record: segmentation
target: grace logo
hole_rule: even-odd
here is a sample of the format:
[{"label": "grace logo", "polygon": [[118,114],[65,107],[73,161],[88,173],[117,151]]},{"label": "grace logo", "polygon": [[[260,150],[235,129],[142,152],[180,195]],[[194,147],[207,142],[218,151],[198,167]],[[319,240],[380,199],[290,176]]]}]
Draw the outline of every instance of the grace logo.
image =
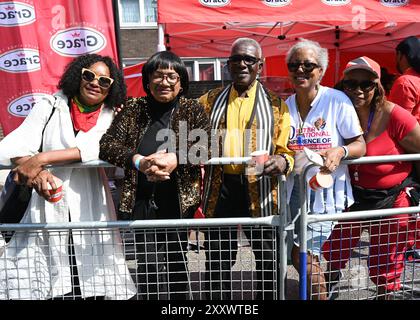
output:
[{"label": "grace logo", "polygon": [[388,7],[400,7],[405,6],[409,4],[409,0],[380,0],[381,4]]},{"label": "grace logo", "polygon": [[50,45],[53,50],[57,53],[63,56],[75,57],[87,53],[93,53],[98,52],[103,49],[106,45],[106,39],[104,35],[98,31],[94,29],[85,27],[75,27],[71,28],[57,32],[50,40]]},{"label": "grace logo", "polygon": [[19,2],[2,2],[0,5],[0,26],[7,27],[11,27],[31,24],[36,19],[34,7],[28,4]]},{"label": "grace logo", "polygon": [[22,49],[17,49],[6,52],[0,55],[0,70],[11,73],[19,73],[32,72],[37,71],[41,69],[39,51],[35,49],[28,49],[20,48]]},{"label": "grace logo", "polygon": [[23,95],[16,99],[10,102],[8,106],[8,112],[13,115],[19,117],[26,117],[32,109],[34,105],[44,98],[45,98],[51,95],[48,94],[40,93],[29,93],[31,94],[27,94]]},{"label": "grace logo", "polygon": [[227,5],[232,1],[230,0],[199,0],[200,3],[205,6],[210,7],[222,7]]},{"label": "grace logo", "polygon": [[322,0],[323,3],[331,6],[343,6],[351,3],[351,0]]},{"label": "grace logo", "polygon": [[263,4],[264,4],[271,7],[277,7],[286,6],[290,4],[291,4],[292,0],[262,0]]}]

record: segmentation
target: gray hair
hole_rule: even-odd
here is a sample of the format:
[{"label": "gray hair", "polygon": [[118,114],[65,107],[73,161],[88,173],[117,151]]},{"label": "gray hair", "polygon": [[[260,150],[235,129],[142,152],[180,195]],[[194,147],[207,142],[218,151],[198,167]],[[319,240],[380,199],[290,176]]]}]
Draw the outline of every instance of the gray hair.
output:
[{"label": "gray hair", "polygon": [[328,66],[328,49],[324,48],[322,48],[318,42],[302,38],[294,45],[288,50],[286,57],[286,63],[290,62],[291,58],[295,53],[297,51],[300,49],[310,49],[314,51],[316,58],[317,63],[319,64],[322,69],[322,73],[320,79],[321,80],[325,73]]},{"label": "gray hair", "polygon": [[231,51],[236,47],[240,45],[251,45],[257,49],[257,52],[260,58],[262,58],[262,49],[259,43],[255,40],[251,38],[241,37],[243,38],[239,38],[234,41],[231,47]]}]

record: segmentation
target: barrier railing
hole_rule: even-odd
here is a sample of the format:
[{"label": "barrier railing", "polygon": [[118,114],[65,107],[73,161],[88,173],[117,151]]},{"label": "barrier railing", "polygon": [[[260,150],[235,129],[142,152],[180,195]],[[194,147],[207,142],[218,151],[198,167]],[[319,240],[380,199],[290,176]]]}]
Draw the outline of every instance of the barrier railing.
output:
[{"label": "barrier railing", "polygon": [[[286,234],[285,230],[287,209],[285,201],[278,201],[278,211],[280,215],[258,218],[230,218],[155,220],[92,222],[47,223],[35,224],[0,224],[0,232],[15,231],[15,238],[19,240],[19,234],[25,234],[30,238],[43,237],[56,240],[70,236],[83,238],[108,237],[113,238],[119,230],[127,239],[131,237],[131,241],[123,240],[119,245],[117,239],[110,242],[124,247],[124,256],[131,256],[128,262],[131,278],[138,279],[142,275],[137,270],[142,262],[135,259],[139,257],[147,259],[151,257],[148,253],[138,253],[138,246],[148,246],[142,240],[150,236],[154,237],[158,243],[171,242],[165,240],[172,234],[186,233],[193,229],[209,234],[210,229],[215,230],[220,234],[236,231],[238,225],[243,226],[242,231],[251,236],[247,240],[251,243],[254,232],[263,233],[263,227],[275,235],[272,240],[274,243],[275,257],[272,263],[279,266],[271,270],[261,270],[273,274],[274,283],[265,283],[273,292],[272,298],[285,299],[285,288],[287,269]],[[0,287],[0,296],[5,299],[15,298],[19,299],[34,298],[44,299],[56,297],[58,292],[64,293],[70,284],[74,285],[75,276],[71,275],[65,279],[61,279],[62,287],[55,287],[47,280],[40,281],[33,273],[42,266],[42,261],[55,258],[51,255],[46,256],[44,260],[39,259],[37,267],[32,266],[29,261],[34,257],[39,257],[40,252],[47,250],[46,246],[37,252],[28,252],[20,256],[18,260],[27,262],[19,270],[18,265],[10,262],[5,251],[0,258]],[[146,285],[146,292],[136,292],[135,297],[150,299],[164,299],[173,297],[167,294],[175,281],[170,281],[173,274],[179,273],[179,271],[169,272],[171,265],[177,261],[164,258],[164,262],[156,261],[156,267],[164,266],[168,268],[166,280],[159,279],[155,271],[147,272],[150,277],[142,278],[138,285]],[[247,281],[242,281],[238,290],[232,282],[231,295],[237,299],[253,299],[257,293],[255,287],[255,265],[259,262],[252,258],[252,252],[247,250],[248,260],[239,261],[243,264],[251,265],[251,269],[242,271],[241,267],[231,273],[239,271],[241,281],[244,274],[250,278],[250,284],[244,289]],[[73,292],[67,298],[110,296],[100,283],[106,278],[93,279],[92,289],[77,294]],[[198,276],[198,284],[192,285],[191,275],[188,270],[189,292],[181,292],[191,299],[209,297],[202,294],[202,288],[203,282],[205,288],[207,279],[201,282],[201,276]],[[82,164],[78,163],[62,165],[58,167],[84,168],[103,167],[113,167],[104,161],[94,161]],[[110,289],[121,294],[110,297],[130,298],[130,294],[124,291],[121,287],[130,287],[130,282],[116,281],[115,287]],[[89,273],[88,266],[94,267],[99,263],[95,260],[98,254],[88,250],[82,256],[94,256],[93,260],[84,261],[83,266],[84,273]],[[250,158],[232,159],[220,158],[211,160],[210,164],[246,163]],[[285,176],[278,176],[278,197],[286,199]],[[121,269],[122,274],[127,273],[120,257],[109,264],[115,269]],[[24,249],[17,240],[2,248],[14,248],[15,252]],[[202,265],[205,259],[198,257],[192,261],[190,253],[188,265]],[[162,293],[156,296],[148,293],[150,285],[157,287],[157,291]],[[24,294],[20,296],[14,285],[21,282]],[[78,250],[72,243],[62,242],[62,248],[69,250],[71,246]],[[229,241],[229,239],[211,239],[211,241]],[[89,243],[77,244],[89,249]],[[200,273],[204,270],[199,268],[192,272]],[[154,251],[152,255],[158,256],[160,252]],[[85,279],[83,274],[77,274],[81,279]],[[33,296],[33,286],[38,295]],[[9,169],[10,167],[2,166],[0,169]],[[107,248],[103,246],[102,251],[106,252]],[[12,288],[7,287],[12,282]],[[59,298],[66,296],[58,294]],[[233,283],[238,281],[232,278]]]},{"label": "barrier railing", "polygon": [[[409,214],[416,214],[420,211],[419,207],[394,208],[388,209],[359,211],[331,214],[308,214],[307,197],[305,196],[300,196],[300,238],[299,257],[300,269],[301,271],[299,275],[299,295],[301,300],[307,300],[307,294],[307,226],[317,222],[354,220],[361,219],[372,219],[378,217],[382,217]],[[416,161],[420,160],[420,154],[405,154],[407,155],[365,157],[353,160],[346,160],[341,163],[346,164],[356,164],[385,163],[400,161]],[[307,191],[306,176],[311,168],[316,166],[312,164],[305,168],[305,169],[300,177],[300,194],[303,195],[307,195]],[[352,239],[346,239],[350,241]]]}]

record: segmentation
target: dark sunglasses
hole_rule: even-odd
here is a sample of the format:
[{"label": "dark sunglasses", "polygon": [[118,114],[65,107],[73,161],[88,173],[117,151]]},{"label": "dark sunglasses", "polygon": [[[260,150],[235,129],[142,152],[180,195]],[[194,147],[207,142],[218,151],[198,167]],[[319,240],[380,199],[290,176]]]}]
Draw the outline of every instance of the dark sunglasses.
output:
[{"label": "dark sunglasses", "polygon": [[96,79],[98,80],[98,84],[101,88],[106,89],[107,89],[111,86],[114,81],[112,78],[105,76],[99,76],[94,72],[88,69],[84,68],[82,68],[82,78],[84,81],[91,82],[95,80]]},{"label": "dark sunglasses", "polygon": [[342,83],[343,84],[343,88],[347,90],[354,91],[359,88],[363,91],[366,92],[370,91],[376,87],[376,83],[374,81],[368,80],[362,81],[360,82],[356,80],[350,79],[346,80],[343,80]]},{"label": "dark sunglasses", "polygon": [[258,62],[261,59],[252,56],[244,55],[233,55],[228,58],[228,63],[236,64],[240,64],[242,60],[246,64],[244,65],[251,66]]},{"label": "dark sunglasses", "polygon": [[290,73],[291,72],[296,72],[302,65],[302,69],[305,73],[309,73],[312,72],[315,68],[319,68],[320,66],[317,64],[309,61],[305,61],[303,62],[291,62],[287,63],[287,67]]}]

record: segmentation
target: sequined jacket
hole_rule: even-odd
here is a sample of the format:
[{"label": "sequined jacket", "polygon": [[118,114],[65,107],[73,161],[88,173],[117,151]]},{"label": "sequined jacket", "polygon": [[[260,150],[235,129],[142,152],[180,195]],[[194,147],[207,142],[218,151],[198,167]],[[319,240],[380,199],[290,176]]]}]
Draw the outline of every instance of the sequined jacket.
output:
[{"label": "sequined jacket", "polygon": [[[130,98],[121,112],[116,116],[109,129],[103,136],[100,142],[99,158],[124,169],[125,173],[119,206],[119,213],[130,216],[135,203],[138,177],[138,171],[132,166],[132,158],[145,133],[148,129],[152,121],[150,109],[154,107],[149,105],[146,98]],[[181,154],[185,155],[184,150],[180,151],[179,146],[187,146],[187,153],[193,146],[195,150],[208,150],[207,141],[201,140],[189,141],[188,134],[194,129],[203,129],[209,132],[209,120],[202,106],[195,100],[181,97],[179,101],[179,106],[175,110],[171,120],[171,127],[176,134],[176,144],[179,164],[175,170],[180,206],[181,218],[191,217],[200,204],[201,171],[199,165],[191,165],[189,161],[180,161]]]}]

